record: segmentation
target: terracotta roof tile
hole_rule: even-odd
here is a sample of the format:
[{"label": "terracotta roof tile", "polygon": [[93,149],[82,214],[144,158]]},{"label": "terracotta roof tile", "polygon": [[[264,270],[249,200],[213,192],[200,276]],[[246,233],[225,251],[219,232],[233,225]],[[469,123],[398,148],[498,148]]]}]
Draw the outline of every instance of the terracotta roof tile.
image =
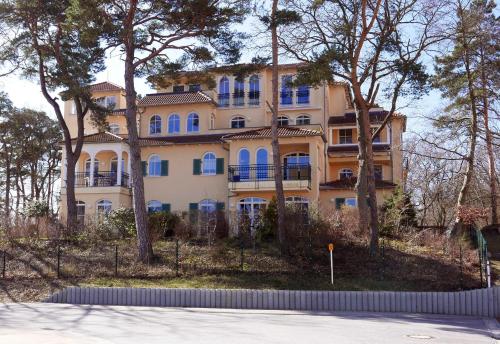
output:
[{"label": "terracotta roof tile", "polygon": [[[331,190],[350,189],[354,189],[357,180],[356,176],[351,178],[344,179],[331,181],[326,183],[320,184],[320,189],[325,190]],[[381,180],[376,180],[375,182],[376,188],[382,189],[385,188],[393,188],[397,186],[397,185],[389,181]]]},{"label": "terracotta roof tile", "polygon": [[213,99],[204,93],[200,91],[196,92],[169,93],[162,93],[148,94],[138,102],[138,106],[153,106],[170,105],[181,104],[204,103],[216,103]]},{"label": "terracotta roof tile", "polygon": [[[263,128],[231,134],[224,136],[224,139],[249,139],[270,138],[272,137],[271,128],[269,127],[263,127]],[[320,131],[308,129],[291,127],[286,126],[284,127],[278,127],[278,137],[295,137],[318,136],[322,136],[322,133]]]},{"label": "terracotta roof tile", "polygon": [[[118,135],[107,132],[100,132],[102,133],[98,133],[84,136],[84,143],[114,143],[127,142],[127,136],[125,135]],[[76,138],[73,138],[72,141],[76,143]]]},{"label": "terracotta roof tile", "polygon": [[123,87],[117,85],[106,81],[107,82],[102,82],[90,85],[90,90],[93,92],[114,91],[119,91],[123,90]]},{"label": "terracotta roof tile", "polygon": [[222,137],[226,134],[208,134],[206,135],[186,135],[178,136],[158,137],[144,138],[140,138],[140,146],[159,146],[163,145],[184,144],[190,144],[213,143],[223,143]]}]

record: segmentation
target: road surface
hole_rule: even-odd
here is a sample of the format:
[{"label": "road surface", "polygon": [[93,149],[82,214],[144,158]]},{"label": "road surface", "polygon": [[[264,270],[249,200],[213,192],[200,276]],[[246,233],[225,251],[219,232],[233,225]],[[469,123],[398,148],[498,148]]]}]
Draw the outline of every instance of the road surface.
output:
[{"label": "road surface", "polygon": [[482,318],[448,316],[383,313],[315,313],[288,311],[164,308],[115,306],[94,306],[34,303],[32,304],[0,304],[0,343],[19,344],[23,343],[48,344],[64,343],[71,344],[89,343],[93,344],[122,343],[147,344],[192,343],[235,343],[239,344],[254,343],[333,343],[337,344],[354,343],[381,343],[385,344],[406,343],[438,343],[469,344],[496,343],[487,330],[486,322]]}]

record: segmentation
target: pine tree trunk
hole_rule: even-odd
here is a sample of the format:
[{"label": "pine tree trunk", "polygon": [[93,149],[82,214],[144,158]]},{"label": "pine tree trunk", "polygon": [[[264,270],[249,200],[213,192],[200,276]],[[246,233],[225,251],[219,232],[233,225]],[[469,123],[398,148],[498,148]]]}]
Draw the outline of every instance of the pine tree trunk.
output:
[{"label": "pine tree trunk", "polygon": [[275,172],[274,178],[275,182],[277,206],[277,213],[278,217],[277,221],[278,231],[278,237],[282,252],[286,249],[285,213],[286,209],[283,185],[283,179],[280,156],[278,134],[278,113],[279,101],[278,90],[279,86],[278,73],[278,48],[277,27],[276,16],[278,4],[278,0],[273,0],[273,3],[271,17],[272,22],[271,26],[272,42],[272,119],[271,123],[273,160]]},{"label": "pine tree trunk", "polygon": [[151,262],[153,254],[152,246],[148,229],[147,220],[147,212],[144,191],[144,182],[142,173],[141,158],[141,153],[139,143],[137,127],[137,107],[136,103],[137,99],[134,80],[133,51],[127,51],[125,66],[126,111],[126,116],[128,135],[128,141],[130,150],[131,173],[135,220],[137,233],[138,254],[138,259],[145,264]]},{"label": "pine tree trunk", "polygon": [[481,46],[480,56],[481,60],[481,77],[482,91],[483,113],[483,119],[484,123],[486,147],[488,156],[488,169],[490,189],[491,222],[493,224],[498,224],[497,203],[497,195],[495,157],[493,149],[493,142],[492,133],[489,126],[489,104],[486,73],[484,59],[484,50]]},{"label": "pine tree trunk", "polygon": [[69,236],[75,233],[78,225],[77,220],[77,209],[76,205],[75,184],[75,169],[76,161],[73,152],[67,152],[66,155],[67,162],[66,171],[66,194],[67,214],[66,225]]}]

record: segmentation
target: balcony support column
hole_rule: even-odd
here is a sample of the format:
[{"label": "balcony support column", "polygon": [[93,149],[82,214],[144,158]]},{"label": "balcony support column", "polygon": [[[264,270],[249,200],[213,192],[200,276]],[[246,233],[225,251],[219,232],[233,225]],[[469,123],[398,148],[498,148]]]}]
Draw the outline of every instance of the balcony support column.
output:
[{"label": "balcony support column", "polygon": [[90,154],[90,174],[89,178],[90,186],[94,187],[94,183],[95,167],[95,154]]},{"label": "balcony support column", "polygon": [[116,184],[117,186],[121,186],[122,178],[122,150],[118,150],[114,152],[117,154],[117,175]]}]

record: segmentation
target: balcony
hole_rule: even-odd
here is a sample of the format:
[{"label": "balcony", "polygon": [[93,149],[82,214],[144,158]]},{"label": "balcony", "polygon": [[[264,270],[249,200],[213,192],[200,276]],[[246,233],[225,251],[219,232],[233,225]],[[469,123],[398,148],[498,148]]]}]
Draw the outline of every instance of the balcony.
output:
[{"label": "balcony", "polygon": [[[274,165],[265,165],[230,165],[228,168],[228,173],[229,189],[232,191],[260,190],[262,191],[275,190],[275,183],[274,181],[276,169]],[[283,186],[285,190],[309,190],[311,187],[311,166],[308,164],[281,165],[283,180]]]},{"label": "balcony", "polygon": [[92,179],[89,172],[79,172],[75,174],[75,187],[81,188],[86,187],[111,187],[116,186],[129,187],[129,174],[124,172],[123,171],[121,181],[118,181],[118,177],[117,172],[113,171],[99,171],[94,174]]}]

